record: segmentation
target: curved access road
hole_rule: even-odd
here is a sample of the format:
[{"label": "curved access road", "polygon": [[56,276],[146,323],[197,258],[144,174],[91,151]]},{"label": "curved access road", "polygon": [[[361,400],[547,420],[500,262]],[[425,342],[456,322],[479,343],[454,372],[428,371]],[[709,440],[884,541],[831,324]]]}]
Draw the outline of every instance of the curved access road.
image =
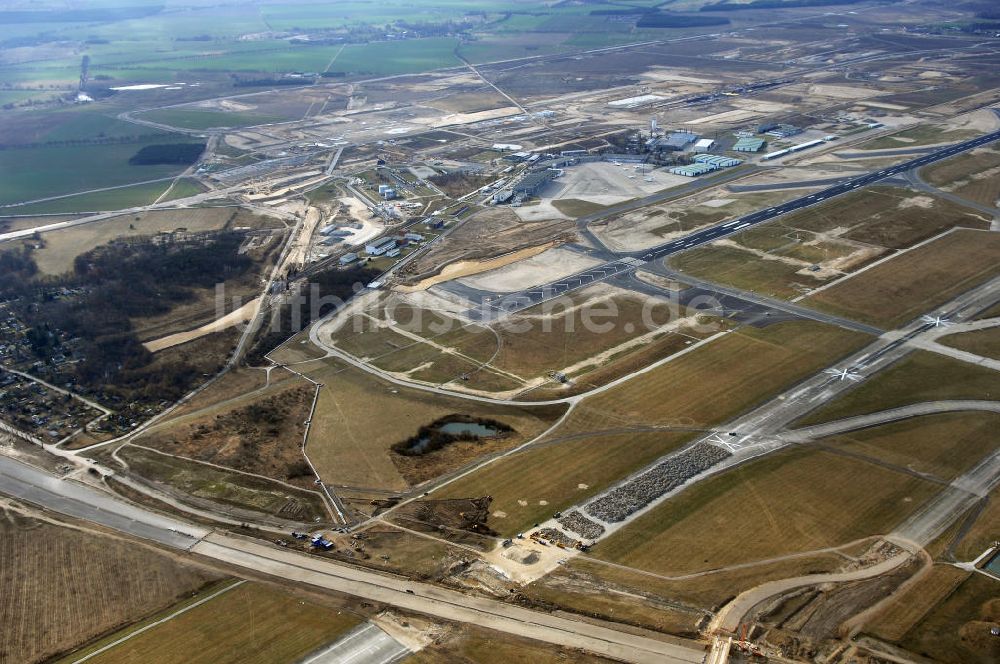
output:
[{"label": "curved access road", "polygon": [[873,566],[851,571],[808,575],[778,580],[766,583],[743,592],[722,608],[710,624],[710,631],[735,634],[745,615],[758,604],[774,596],[802,587],[830,583],[840,583],[861,580],[875,577],[891,571],[909,560],[914,554],[908,550]]},{"label": "curved access road", "polygon": [[851,417],[793,430],[780,435],[785,441],[800,442],[835,435],[842,433],[921,416],[964,411],[979,411],[1000,413],[1000,401],[970,400],[943,401],[925,402],[889,409],[869,414]]}]

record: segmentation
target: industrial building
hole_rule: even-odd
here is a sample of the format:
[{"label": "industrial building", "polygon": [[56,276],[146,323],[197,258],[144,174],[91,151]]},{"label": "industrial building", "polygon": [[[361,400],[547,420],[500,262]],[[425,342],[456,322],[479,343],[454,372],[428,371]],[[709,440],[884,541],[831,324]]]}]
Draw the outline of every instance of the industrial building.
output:
[{"label": "industrial building", "polygon": [[822,139],[816,139],[803,143],[794,145],[789,148],[790,151],[795,152],[817,146],[823,144],[825,141]]},{"label": "industrial building", "polygon": [[673,132],[662,138],[650,139],[647,143],[647,147],[652,150],[678,151],[683,149],[700,138],[698,134],[686,131]]},{"label": "industrial building", "polygon": [[347,265],[354,262],[359,259],[358,254],[354,253],[347,253],[340,257],[339,262],[340,265]]},{"label": "industrial building", "polygon": [[520,163],[528,160],[532,155],[530,152],[524,152],[523,151],[504,155],[502,158],[506,161],[508,161],[516,163]]},{"label": "industrial building", "polygon": [[746,152],[758,152],[765,146],[765,139],[757,137],[740,137],[732,147],[733,151]]},{"label": "industrial building", "polygon": [[787,138],[796,135],[801,134],[804,130],[793,125],[783,124],[779,124],[761,133],[777,138]]},{"label": "industrial building", "polygon": [[371,256],[380,256],[397,247],[396,239],[390,237],[386,237],[375,241],[366,245],[365,248],[366,253]]},{"label": "industrial building", "polygon": [[502,190],[494,194],[492,199],[494,204],[502,204],[510,201],[513,196],[513,192],[510,190]]},{"label": "industrial building", "polygon": [[648,160],[646,155],[623,153],[606,153],[601,155],[601,160],[605,161],[627,163],[644,163]]},{"label": "industrial building", "polygon": [[702,153],[708,152],[714,148],[716,144],[714,140],[706,138],[697,140],[692,148],[693,152]]},{"label": "industrial building", "polygon": [[726,156],[706,154],[701,154],[694,157],[694,162],[711,165],[720,168],[725,168],[737,166],[741,164],[742,160]]},{"label": "industrial building", "polygon": [[512,191],[513,195],[530,196],[534,196],[549,182],[556,177],[557,172],[552,170],[541,171],[530,173],[523,178],[513,186]]},{"label": "industrial building", "polygon": [[381,197],[386,200],[390,200],[396,198],[396,193],[395,189],[385,184],[380,184],[378,188],[378,192]]},{"label": "industrial building", "polygon": [[718,170],[718,167],[710,164],[696,162],[691,164],[678,166],[670,168],[667,172],[677,175],[689,177],[693,177]]}]

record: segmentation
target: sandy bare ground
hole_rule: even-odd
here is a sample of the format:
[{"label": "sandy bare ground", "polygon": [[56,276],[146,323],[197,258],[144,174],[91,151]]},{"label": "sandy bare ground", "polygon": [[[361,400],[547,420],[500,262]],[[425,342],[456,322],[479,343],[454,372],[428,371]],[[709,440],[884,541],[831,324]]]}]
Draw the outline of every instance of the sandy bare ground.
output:
[{"label": "sandy bare ground", "polygon": [[888,94],[889,93],[858,86],[844,86],[825,84],[814,84],[807,87],[807,95],[814,97],[819,96],[845,100],[862,99]]},{"label": "sandy bare ground", "polygon": [[283,267],[287,270],[293,266],[301,268],[305,265],[308,255],[312,237],[315,232],[322,217],[320,210],[314,207],[308,207],[304,220],[298,236],[294,238],[293,243]]},{"label": "sandy bare ground", "polygon": [[487,272],[463,278],[459,281],[464,285],[483,290],[498,292],[512,292],[556,280],[602,263],[602,260],[566,249],[554,248],[518,262]]},{"label": "sandy bare ground", "polygon": [[449,126],[469,124],[482,121],[502,118],[517,115],[521,113],[519,108],[512,106],[483,111],[472,113],[458,113],[446,115],[431,123],[430,126],[437,128]]},{"label": "sandy bare ground", "polygon": [[213,333],[219,332],[252,319],[257,313],[261,304],[262,298],[258,297],[230,313],[200,327],[188,331],[177,333],[147,342],[143,344],[146,349],[154,353],[172,347],[183,344]]},{"label": "sandy bare ground", "polygon": [[1000,118],[990,109],[981,109],[972,112],[957,116],[945,124],[950,129],[975,131],[985,133],[996,130],[1000,125]]},{"label": "sandy bare ground", "polygon": [[353,221],[362,224],[362,229],[352,229],[352,235],[344,240],[344,244],[350,246],[360,246],[373,239],[383,232],[386,226],[378,220],[373,218],[368,208],[363,202],[352,196],[338,198],[338,201],[348,208],[348,213]]},{"label": "sandy bare ground", "polygon": [[[603,222],[591,225],[591,230],[610,248],[617,251],[631,251],[643,249],[684,236],[698,229],[746,214],[754,210],[776,204],[805,194],[809,189],[792,189],[768,192],[730,193],[723,184],[673,201],[632,211]],[[677,221],[686,213],[700,213],[717,215],[721,212],[725,214],[713,220],[706,216],[704,223],[685,229]]]},{"label": "sandy bare ground", "polygon": [[708,123],[730,123],[739,122],[760,115],[755,111],[737,109],[714,114],[687,121],[683,124],[696,125]]},{"label": "sandy bare ground", "polygon": [[906,111],[909,107],[897,104],[867,100],[865,101],[859,102],[862,106],[871,107],[889,110],[900,111]]},{"label": "sandy bare ground", "polygon": [[512,252],[487,260],[475,260],[461,261],[445,266],[440,273],[409,286],[401,285],[392,290],[403,293],[411,293],[425,290],[437,284],[459,278],[471,276],[506,266],[538,255],[552,248],[556,243],[550,242],[544,244]]},{"label": "sandy bare ground", "polygon": [[737,99],[736,104],[740,109],[757,112],[768,113],[779,113],[787,111],[795,107],[791,105],[777,102],[751,98]]},{"label": "sandy bare ground", "polygon": [[571,218],[561,212],[552,204],[552,199],[540,201],[536,204],[523,206],[515,208],[511,208],[520,219],[524,221],[567,220]]},{"label": "sandy bare ground", "polygon": [[698,77],[680,74],[675,69],[671,68],[655,66],[645,72],[640,77],[658,81],[697,83],[713,85],[720,83],[719,79],[700,78]]}]

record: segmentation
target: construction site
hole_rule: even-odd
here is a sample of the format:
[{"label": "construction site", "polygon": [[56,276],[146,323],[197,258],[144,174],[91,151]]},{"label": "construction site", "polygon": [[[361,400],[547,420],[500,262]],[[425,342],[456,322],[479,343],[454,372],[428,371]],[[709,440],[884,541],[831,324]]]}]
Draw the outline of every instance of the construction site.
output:
[{"label": "construction site", "polygon": [[[1000,49],[987,37],[918,32],[895,13],[946,21],[950,9],[863,3],[859,10],[786,7],[775,22],[706,23],[676,37],[519,57],[387,76],[291,76],[277,88],[122,112],[123,123],[205,140],[204,153],[182,174],[198,191],[133,209],[0,219],[0,253],[43,308],[74,313],[119,260],[135,274],[177,271],[168,307],[122,316],[120,344],[146,360],[150,376],[165,367],[178,373],[162,397],[124,360],[134,400],[61,377],[88,364],[75,328],[37,325],[26,299],[0,291],[0,348],[0,484],[11,530],[40,517],[22,506],[32,502],[137,538],[179,560],[177,597],[157,586],[136,610],[152,626],[112,638],[126,619],[112,612],[49,651],[116,661],[154,651],[155,615],[195,591],[213,604],[247,596],[276,610],[322,616],[273,661],[324,661],[325,649],[357,637],[369,662],[490,661],[487,643],[532,661],[942,663],[992,662],[1000,655],[1000,616],[997,612],[998,370],[1000,189],[994,186],[1000,130]],[[227,301],[185,270],[217,270]],[[253,581],[229,579],[244,567]]]}]

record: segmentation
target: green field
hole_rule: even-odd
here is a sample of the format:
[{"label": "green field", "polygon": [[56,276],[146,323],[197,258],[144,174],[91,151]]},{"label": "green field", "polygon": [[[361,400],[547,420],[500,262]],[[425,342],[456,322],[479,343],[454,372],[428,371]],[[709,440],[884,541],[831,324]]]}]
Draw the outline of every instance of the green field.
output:
[{"label": "green field", "polygon": [[242,127],[282,121],[288,119],[278,116],[246,112],[230,112],[189,108],[182,107],[150,111],[137,115],[138,118],[178,128],[198,130],[220,127]]},{"label": "green field", "polygon": [[70,196],[42,202],[8,208],[9,213],[18,215],[33,214],[54,214],[65,213],[111,211],[151,204],[170,186],[170,179],[155,182],[126,186],[105,191]]},{"label": "green field", "polygon": [[418,72],[447,67],[461,66],[463,64],[453,55],[459,41],[452,38],[433,38],[426,39],[364,44],[351,44],[344,48],[331,67],[330,71],[341,71],[374,75],[387,75]]},{"label": "green field", "polygon": [[[186,168],[182,165],[156,165],[134,166],[127,162],[142,147],[159,143],[184,141],[182,137],[159,137],[131,143],[87,145],[60,145],[0,150],[0,171],[5,175],[0,181],[0,204],[9,204],[101,188],[141,182],[178,174]],[[56,206],[45,211],[59,212],[68,211],[66,207]],[[39,212],[43,210],[32,209],[16,211],[20,213]],[[159,191],[166,188],[165,182]]]}]

